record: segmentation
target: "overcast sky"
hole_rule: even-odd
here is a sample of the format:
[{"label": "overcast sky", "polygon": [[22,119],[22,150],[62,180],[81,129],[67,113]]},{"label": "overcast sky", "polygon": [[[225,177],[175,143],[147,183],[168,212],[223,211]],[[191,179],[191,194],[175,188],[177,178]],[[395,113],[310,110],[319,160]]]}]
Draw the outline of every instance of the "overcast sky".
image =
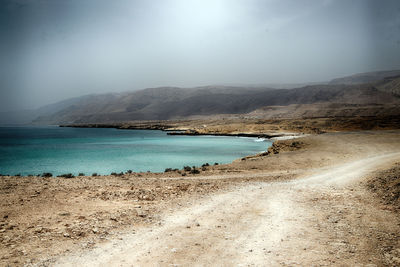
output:
[{"label": "overcast sky", "polygon": [[234,84],[291,83],[328,80],[337,77],[361,72],[392,69],[400,69],[400,1],[370,0],[149,0],[0,0],[0,111],[24,108],[33,108],[70,97],[93,93],[116,92],[168,85],[187,87],[212,84]]}]

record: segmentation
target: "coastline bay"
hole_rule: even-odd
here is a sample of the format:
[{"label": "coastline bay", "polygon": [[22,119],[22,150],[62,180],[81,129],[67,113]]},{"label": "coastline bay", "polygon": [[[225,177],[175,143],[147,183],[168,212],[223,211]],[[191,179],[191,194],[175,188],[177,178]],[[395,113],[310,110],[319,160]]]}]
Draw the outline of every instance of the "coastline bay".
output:
[{"label": "coastline bay", "polygon": [[68,173],[78,175],[78,173],[106,175],[112,172],[123,172],[129,170],[136,172],[162,172],[167,168],[181,168],[186,165],[193,166],[200,166],[205,163],[228,163],[238,158],[257,153],[267,150],[272,142],[263,139],[219,136],[169,136],[166,132],[155,130],[122,130],[110,128],[64,128],[52,126],[44,127],[0,127],[0,173],[4,175],[36,175],[48,172],[57,175]]}]

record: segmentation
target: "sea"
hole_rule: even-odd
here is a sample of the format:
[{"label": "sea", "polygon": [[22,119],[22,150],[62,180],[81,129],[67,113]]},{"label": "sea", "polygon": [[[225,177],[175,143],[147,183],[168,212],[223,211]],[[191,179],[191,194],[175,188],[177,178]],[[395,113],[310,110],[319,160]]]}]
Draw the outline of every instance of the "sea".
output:
[{"label": "sea", "polygon": [[88,176],[96,173],[100,175],[105,175],[115,172],[125,172],[129,170],[136,172],[163,172],[166,168],[181,169],[185,166],[200,166],[206,163],[212,165],[216,163],[220,164],[229,163],[238,158],[266,151],[272,143],[271,141],[257,138],[215,136],[195,136],[167,135],[165,131],[153,130],[126,130],[110,128],[75,128],[52,126],[44,127],[0,127],[0,175],[37,175],[46,172],[52,173],[54,176],[69,173],[76,175],[83,173]]}]

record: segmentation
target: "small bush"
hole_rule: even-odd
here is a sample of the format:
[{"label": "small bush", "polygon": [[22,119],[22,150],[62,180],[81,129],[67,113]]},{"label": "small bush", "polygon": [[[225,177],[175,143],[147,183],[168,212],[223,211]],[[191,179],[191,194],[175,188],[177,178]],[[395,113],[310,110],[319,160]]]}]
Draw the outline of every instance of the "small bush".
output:
[{"label": "small bush", "polygon": [[50,173],[46,172],[48,173],[44,173],[43,172],[42,177],[52,177],[53,175],[54,174]]},{"label": "small bush", "polygon": [[132,173],[132,170],[128,170],[127,173],[130,174]]},{"label": "small bush", "polygon": [[97,173],[93,173],[92,176],[95,177],[99,175]]},{"label": "small bush", "polygon": [[75,176],[71,173],[66,174],[59,175],[56,177],[70,178],[74,178]]},{"label": "small bush", "polygon": [[85,176],[85,174],[83,173],[79,173],[78,176]]},{"label": "small bush", "polygon": [[219,165],[219,163],[215,162],[214,165]]},{"label": "small bush", "polygon": [[192,174],[198,174],[201,172],[199,170],[193,167],[191,171],[189,172]]},{"label": "small bush", "polygon": [[19,174],[15,174],[16,177],[20,177],[22,175],[18,173]]},{"label": "small bush", "polygon": [[29,177],[33,177],[35,175],[30,174],[26,175]]},{"label": "small bush", "polygon": [[209,163],[206,163],[201,166],[204,167],[210,166]]},{"label": "small bush", "polygon": [[166,168],[164,172],[171,172],[172,170],[172,168]]},{"label": "small bush", "polygon": [[189,166],[184,166],[183,170],[184,168],[184,171],[191,171],[192,168]]},{"label": "small bush", "polygon": [[115,172],[112,172],[111,175],[113,176],[117,176],[119,175]]}]

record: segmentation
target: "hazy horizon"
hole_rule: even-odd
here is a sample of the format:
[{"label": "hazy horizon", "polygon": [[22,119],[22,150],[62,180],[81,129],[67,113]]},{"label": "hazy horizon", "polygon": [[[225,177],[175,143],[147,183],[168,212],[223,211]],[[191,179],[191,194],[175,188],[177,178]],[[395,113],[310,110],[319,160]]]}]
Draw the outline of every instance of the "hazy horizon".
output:
[{"label": "hazy horizon", "polygon": [[35,108],[69,98],[90,94],[112,93],[164,86],[192,87],[216,84],[284,84],[328,81],[335,78],[363,72],[400,69],[400,1],[358,0],[354,1],[334,0],[316,1],[312,0],[294,1],[261,0],[239,1],[218,0],[194,1],[175,0],[133,1],[125,0],[113,1],[7,0],[0,3],[0,50],[1,66],[0,111]]}]

